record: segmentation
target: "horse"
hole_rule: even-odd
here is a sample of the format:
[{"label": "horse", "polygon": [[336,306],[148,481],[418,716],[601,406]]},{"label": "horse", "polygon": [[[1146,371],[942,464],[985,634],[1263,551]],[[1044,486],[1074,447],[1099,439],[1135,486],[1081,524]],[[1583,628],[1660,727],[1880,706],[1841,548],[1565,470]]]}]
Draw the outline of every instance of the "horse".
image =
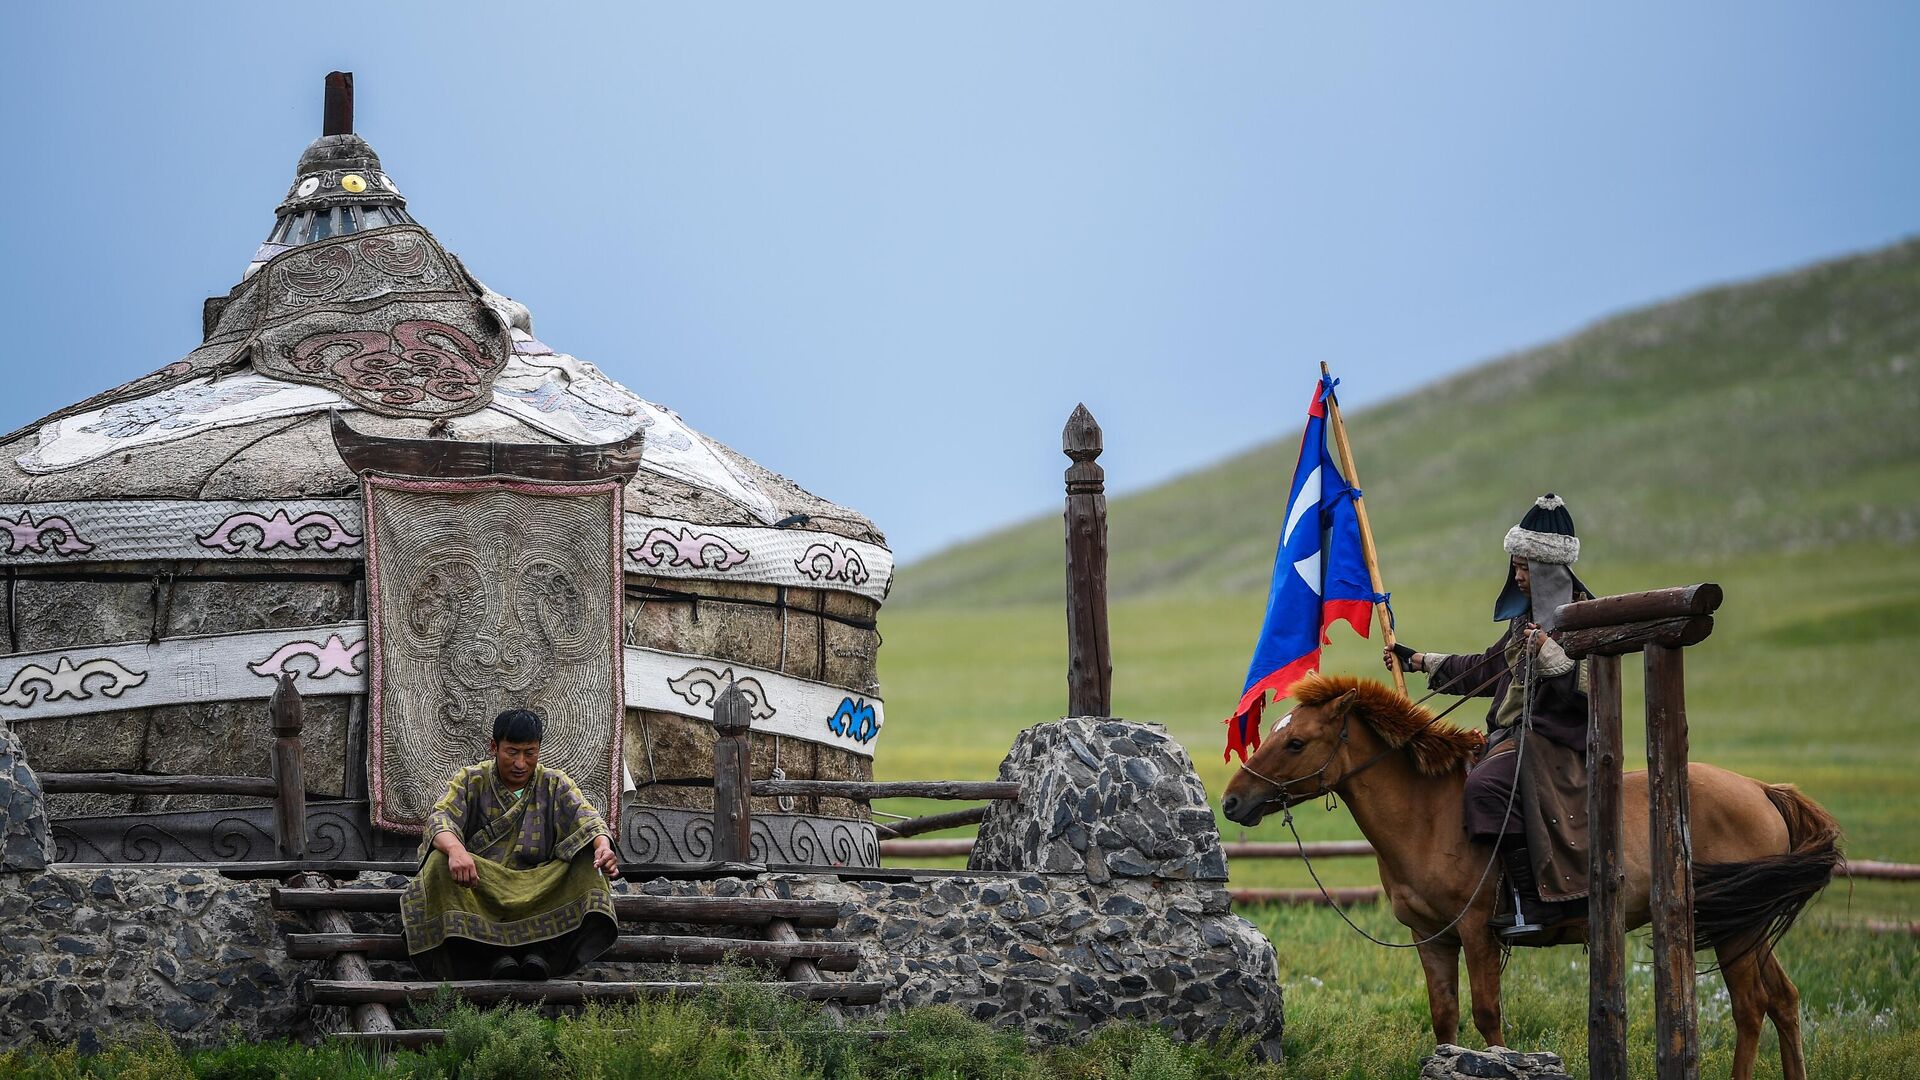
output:
[{"label": "horse", "polygon": [[[1465,775],[1486,741],[1483,734],[1444,724],[1385,684],[1350,677],[1314,674],[1292,688],[1296,705],[1227,785],[1220,807],[1227,818],[1244,826],[1257,825],[1269,811],[1332,795],[1345,802],[1376,854],[1380,878],[1395,918],[1413,933],[1425,977],[1434,1036],[1439,1043],[1454,1043],[1459,1027],[1459,958],[1464,949],[1474,1024],[1489,1046],[1504,1046],[1500,998],[1503,951],[1490,927],[1499,881],[1491,846],[1470,841],[1464,824]],[[1697,941],[1714,948],[1730,995],[1737,1036],[1732,1077],[1751,1078],[1763,1023],[1770,1018],[1777,1031],[1784,1078],[1805,1078],[1796,988],[1773,953],[1772,945],[1841,866],[1838,825],[1830,814],[1791,785],[1771,784],[1697,762],[1688,767]],[[1644,770],[1624,774],[1621,902],[1628,930],[1650,922],[1648,803]],[[1567,939],[1584,940],[1584,927]]]}]

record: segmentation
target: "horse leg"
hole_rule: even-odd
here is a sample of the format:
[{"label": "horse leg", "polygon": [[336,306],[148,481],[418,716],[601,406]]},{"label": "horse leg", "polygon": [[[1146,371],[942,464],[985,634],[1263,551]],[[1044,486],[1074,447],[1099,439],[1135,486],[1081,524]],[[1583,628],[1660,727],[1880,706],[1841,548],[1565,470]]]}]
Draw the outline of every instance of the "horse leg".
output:
[{"label": "horse leg", "polygon": [[1436,1044],[1454,1043],[1458,1038],[1459,1016],[1459,944],[1434,941],[1419,945],[1418,950],[1425,977]]},{"label": "horse leg", "polygon": [[1750,1080],[1754,1071],[1760,1035],[1769,1010],[1770,997],[1756,953],[1750,947],[1730,960],[1726,954],[1719,954],[1722,975],[1729,992],[1732,1018],[1736,1028],[1736,1040],[1731,1073],[1732,1080]]},{"label": "horse leg", "polygon": [[[1501,988],[1501,954],[1491,932],[1475,912],[1470,912],[1461,927],[1461,937],[1464,948],[1471,993],[1471,1011],[1476,1028],[1489,1046],[1504,1046],[1500,998]],[[1470,929],[1465,922],[1475,923]]]},{"label": "horse leg", "polygon": [[1777,1031],[1781,1061],[1781,1070],[1784,1080],[1806,1080],[1807,1075],[1801,1039],[1800,1022],[1800,1000],[1797,988],[1787,975],[1769,946],[1759,961],[1760,979],[1767,993],[1767,1011]]}]

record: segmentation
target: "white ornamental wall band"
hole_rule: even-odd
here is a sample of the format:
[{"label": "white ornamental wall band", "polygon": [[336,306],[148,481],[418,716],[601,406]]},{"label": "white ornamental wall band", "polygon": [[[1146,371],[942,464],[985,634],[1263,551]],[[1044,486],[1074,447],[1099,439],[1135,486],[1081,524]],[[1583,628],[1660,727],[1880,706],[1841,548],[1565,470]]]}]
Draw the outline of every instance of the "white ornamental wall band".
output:
[{"label": "white ornamental wall band", "polygon": [[881,601],[890,586],[894,567],[891,553],[882,546],[815,531],[707,525],[629,514],[626,520],[626,554],[628,572],[674,578],[738,580],[786,586],[846,591]]},{"label": "white ornamental wall band", "polygon": [[537,482],[500,479],[406,479],[371,473],[363,476],[367,529],[367,570],[372,667],[368,708],[373,822],[381,828],[418,833],[451,772],[484,757],[493,719],[504,708],[531,708],[546,720],[543,761],[569,774],[595,804],[617,815],[624,722],[622,659],[621,481]]},{"label": "white ornamental wall band", "polygon": [[164,639],[158,643],[134,642],[62,649],[0,657],[0,715],[16,722],[132,709],[233,700],[264,700],[270,696],[282,671],[298,673],[298,690],[306,697],[363,693],[366,673],[364,624],[355,622],[322,626]]},{"label": "white ornamental wall band", "polygon": [[[0,658],[0,716],[21,721],[174,705],[266,699],[282,671],[299,673],[298,687],[307,697],[365,693],[368,667],[366,624],[357,621],[314,626],[60,649]],[[885,714],[880,698],[730,660],[628,646],[623,651],[627,705],[710,722],[714,695],[730,681],[738,681],[748,697],[755,731],[824,744],[870,757]]]},{"label": "white ornamental wall band", "polygon": [[628,707],[663,712],[711,723],[714,699],[731,683],[738,684],[748,700],[755,735],[771,734],[827,745],[871,758],[884,720],[883,702],[875,696],[730,661],[632,646],[626,646],[626,702]]},{"label": "white ornamental wall band", "polygon": [[362,544],[360,499],[311,499],[307,500],[76,500],[29,504],[0,504],[0,565],[23,565],[102,561],[206,560],[233,557],[249,559],[360,559]]},{"label": "white ornamental wall band", "polygon": [[[360,499],[307,499],[303,500],[85,500],[0,504],[0,566],[79,562],[242,559],[360,559],[363,554],[363,510]],[[683,520],[628,514],[624,516],[624,562],[629,573],[693,580],[727,580],[848,592],[883,600],[891,583],[894,559],[886,548],[820,531],[703,525]]]}]

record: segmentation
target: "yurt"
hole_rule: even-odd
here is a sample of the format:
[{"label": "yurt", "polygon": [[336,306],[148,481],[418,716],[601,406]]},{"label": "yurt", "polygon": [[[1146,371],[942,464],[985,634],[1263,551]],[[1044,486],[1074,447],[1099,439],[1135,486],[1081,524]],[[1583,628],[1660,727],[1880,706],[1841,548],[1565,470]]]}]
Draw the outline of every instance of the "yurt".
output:
[{"label": "yurt", "polygon": [[[752,704],[755,778],[866,780],[884,715],[876,678],[876,614],[891,582],[892,558],[875,526],[709,438],[588,363],[542,341],[525,306],[491,290],[418,221],[372,147],[352,130],[352,77],[329,75],[323,132],[302,154],[265,240],[233,288],[205,302],[203,341],[180,359],[37,420],[0,439],[0,526],[5,527],[5,657],[0,659],[0,710],[38,771],[263,776],[270,766],[266,699],[289,672],[306,710],[302,741],[311,857],[376,858],[410,850],[451,769],[484,757],[492,717],[504,707],[533,707],[548,720],[542,761],[565,769],[614,821],[629,862],[698,862],[712,855],[713,702],[729,684]],[[271,808],[247,797],[67,793],[50,798],[60,858],[95,862],[271,859]],[[865,806],[837,798],[755,799],[753,855],[768,864],[875,865],[878,845]]]}]

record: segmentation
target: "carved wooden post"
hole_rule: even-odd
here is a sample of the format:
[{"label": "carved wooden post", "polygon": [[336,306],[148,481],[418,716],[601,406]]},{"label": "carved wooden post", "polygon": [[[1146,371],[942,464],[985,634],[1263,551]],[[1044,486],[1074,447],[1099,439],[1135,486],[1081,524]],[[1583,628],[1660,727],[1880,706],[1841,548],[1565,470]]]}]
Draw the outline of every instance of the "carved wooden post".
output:
[{"label": "carved wooden post", "polygon": [[1698,1076],[1697,1019],[1695,989],[1693,894],[1688,779],[1688,733],[1684,699],[1683,649],[1665,645],[1648,645],[1645,650],[1650,830],[1650,897],[1655,979],[1656,1075],[1662,1080],[1691,1080]]},{"label": "carved wooden post", "polygon": [[276,842],[281,859],[303,860],[306,853],[306,815],[301,736],[304,720],[303,701],[295,686],[296,673],[281,673],[269,701],[269,711],[275,736],[272,754],[272,774],[276,787],[274,814]]},{"label": "carved wooden post", "polygon": [[1589,822],[1589,948],[1590,972],[1589,1035],[1589,1074],[1593,1080],[1627,1080],[1624,941],[1624,913],[1619,900],[1625,873],[1621,853],[1622,817],[1622,709],[1620,657],[1616,655],[1594,655],[1589,660],[1590,729],[1587,763]]},{"label": "carved wooden post", "polygon": [[716,731],[714,793],[714,860],[721,862],[751,862],[751,803],[750,708],[745,697],[736,685],[730,684],[716,699],[713,722]]},{"label": "carved wooden post", "polygon": [[1111,662],[1107,614],[1107,540],[1104,471],[1096,462],[1103,448],[1101,427],[1082,403],[1070,415],[1063,432],[1063,452],[1074,462],[1066,471],[1066,571],[1068,639],[1068,716],[1111,716]]}]

